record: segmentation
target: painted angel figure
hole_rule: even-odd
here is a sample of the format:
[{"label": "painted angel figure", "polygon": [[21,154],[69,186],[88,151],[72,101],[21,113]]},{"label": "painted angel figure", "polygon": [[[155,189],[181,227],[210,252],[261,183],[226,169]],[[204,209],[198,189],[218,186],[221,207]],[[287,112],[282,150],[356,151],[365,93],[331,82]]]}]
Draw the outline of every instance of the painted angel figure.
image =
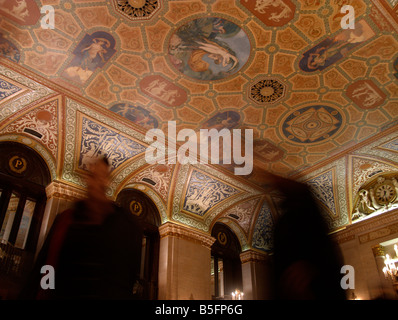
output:
[{"label": "painted angel figure", "polygon": [[103,47],[105,44],[106,48],[109,48],[110,44],[108,40],[107,39],[99,38],[94,38],[92,41],[91,45],[87,47],[81,51],[83,54],[83,58],[80,64],[80,67],[86,71],[92,67],[94,59],[98,56],[101,58],[102,62],[105,62],[104,55],[108,51]]},{"label": "painted angel figure", "polygon": [[205,42],[197,42],[198,46],[198,48],[208,53],[208,57],[213,60],[216,64],[220,64],[224,67],[229,66],[227,65],[232,64],[232,66],[227,70],[229,71],[235,68],[239,62],[236,56],[235,56],[230,53],[224,48],[219,45],[218,44],[207,39],[204,39]]}]

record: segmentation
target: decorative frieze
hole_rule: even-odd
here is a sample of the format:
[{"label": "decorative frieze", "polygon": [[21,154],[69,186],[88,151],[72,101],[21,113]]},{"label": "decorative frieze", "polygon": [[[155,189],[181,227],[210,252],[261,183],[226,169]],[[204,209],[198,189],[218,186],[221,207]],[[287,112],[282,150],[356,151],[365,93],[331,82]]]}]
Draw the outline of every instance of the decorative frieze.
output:
[{"label": "decorative frieze", "polygon": [[344,229],[335,233],[333,237],[338,243],[342,243],[353,240],[354,240],[357,236],[361,244],[398,232],[398,218],[397,214],[398,210],[394,210],[359,222],[348,226]]}]

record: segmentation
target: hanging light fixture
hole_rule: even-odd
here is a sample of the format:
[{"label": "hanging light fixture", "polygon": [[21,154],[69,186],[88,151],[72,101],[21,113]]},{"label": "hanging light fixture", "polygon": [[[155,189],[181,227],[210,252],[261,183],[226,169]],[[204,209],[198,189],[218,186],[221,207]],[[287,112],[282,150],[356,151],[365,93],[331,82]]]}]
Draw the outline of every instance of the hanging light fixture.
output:
[{"label": "hanging light fixture", "polygon": [[237,289],[233,292],[232,293],[232,300],[243,300],[243,297],[244,293]]},{"label": "hanging light fixture", "polygon": [[395,258],[391,258],[389,254],[386,254],[386,257],[384,261],[385,267],[383,268],[383,272],[386,278],[386,279],[390,277],[393,282],[394,280],[394,282],[398,280],[398,272],[397,268],[398,258],[398,245],[396,244],[395,243],[394,248],[394,249],[396,257]]}]

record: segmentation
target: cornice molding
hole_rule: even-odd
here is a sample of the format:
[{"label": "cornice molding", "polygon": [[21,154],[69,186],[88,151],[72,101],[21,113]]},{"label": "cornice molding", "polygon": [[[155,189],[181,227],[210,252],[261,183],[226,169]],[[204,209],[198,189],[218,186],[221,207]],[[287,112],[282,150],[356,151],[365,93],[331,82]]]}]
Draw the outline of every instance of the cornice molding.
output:
[{"label": "cornice molding", "polygon": [[357,222],[348,226],[344,229],[332,234],[332,238],[339,243],[343,243],[354,240],[358,238],[359,243],[363,244],[364,243],[398,232],[398,208],[389,212],[384,213],[374,217]]},{"label": "cornice molding", "polygon": [[169,222],[167,222],[160,226],[159,229],[160,238],[173,237],[186,240],[193,242],[198,243],[205,247],[210,249],[210,248],[216,239],[209,235],[191,228],[186,227],[181,225]]},{"label": "cornice molding", "polygon": [[268,261],[269,257],[270,256],[266,253],[261,253],[257,251],[252,250],[248,250],[243,252],[240,254],[240,259],[242,264],[250,262],[259,263]]},{"label": "cornice molding", "polygon": [[46,187],[46,193],[48,200],[52,198],[64,199],[65,200],[74,201],[78,200],[83,199],[86,197],[86,191],[80,188],[78,188],[60,181],[54,180]]}]

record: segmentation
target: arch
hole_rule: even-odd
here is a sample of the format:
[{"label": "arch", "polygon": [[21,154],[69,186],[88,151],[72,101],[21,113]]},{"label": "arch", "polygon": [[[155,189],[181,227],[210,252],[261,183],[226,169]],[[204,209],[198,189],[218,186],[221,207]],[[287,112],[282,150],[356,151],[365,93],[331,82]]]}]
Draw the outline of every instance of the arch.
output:
[{"label": "arch", "polygon": [[158,291],[159,252],[160,238],[158,228],[161,224],[161,218],[157,206],[147,194],[139,190],[131,188],[124,188],[117,196],[116,203],[137,218],[137,222],[141,225],[143,231],[142,244],[140,271],[140,295],[142,299],[157,299]]},{"label": "arch", "polygon": [[212,269],[213,295],[214,300],[223,297],[228,297],[231,293],[237,289],[242,291],[243,287],[242,278],[242,271],[240,257],[242,250],[240,242],[230,227],[224,223],[216,222],[211,230],[211,234],[216,240],[211,248]]},{"label": "arch", "polygon": [[55,160],[51,154],[45,146],[33,139],[27,137],[23,135],[15,134],[0,135],[0,143],[16,143],[27,147],[38,154],[40,158],[45,164],[45,165],[49,171],[50,175],[50,181],[55,180],[57,176],[56,170],[57,166]]},{"label": "arch", "polygon": [[51,175],[46,163],[42,157],[34,150],[30,147],[17,142],[10,142],[0,141],[0,153],[4,155],[0,160],[0,172],[3,174],[34,183],[39,185],[45,188],[51,181]]},{"label": "arch", "polygon": [[160,215],[157,206],[147,194],[140,190],[132,188],[126,188],[120,191],[116,199],[116,203],[138,217],[141,223],[159,227],[161,223]]},{"label": "arch", "polygon": [[33,262],[47,198],[45,188],[51,181],[50,171],[41,155],[33,149],[23,144],[13,141],[0,141],[0,175],[0,244],[2,251],[7,253],[0,262],[0,288],[3,281],[9,282],[7,293],[11,296],[15,295],[23,280],[24,273],[28,272]]},{"label": "arch", "polygon": [[167,209],[161,197],[154,189],[149,187],[149,186],[139,183],[129,183],[124,186],[123,189],[119,190],[118,194],[116,195],[116,199],[122,191],[127,189],[131,189],[139,191],[143,193],[156,205],[157,209],[159,215],[161,220],[161,224],[165,223],[165,222],[169,221],[168,217],[167,216]]},{"label": "arch", "polygon": [[250,248],[250,245],[249,245],[247,236],[246,236],[244,231],[237,221],[236,222],[233,218],[227,217],[222,217],[215,221],[214,224],[219,223],[220,223],[224,224],[230,228],[238,240],[241,247],[241,251],[244,251]]}]

